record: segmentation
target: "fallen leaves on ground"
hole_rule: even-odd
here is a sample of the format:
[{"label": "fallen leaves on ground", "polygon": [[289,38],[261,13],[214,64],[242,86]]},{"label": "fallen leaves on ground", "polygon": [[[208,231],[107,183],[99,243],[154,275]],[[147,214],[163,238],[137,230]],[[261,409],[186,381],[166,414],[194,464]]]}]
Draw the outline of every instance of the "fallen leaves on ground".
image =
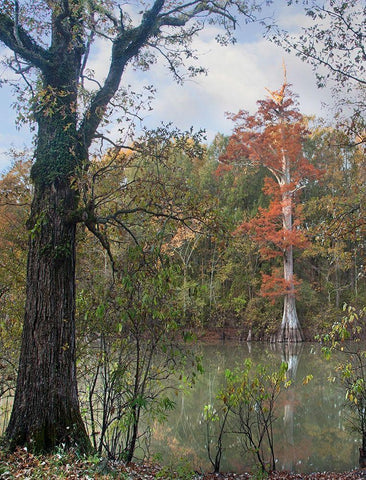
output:
[{"label": "fallen leaves on ground", "polygon": [[[125,464],[121,462],[112,462],[94,456],[87,458],[79,456],[73,452],[66,453],[62,452],[51,455],[36,456],[24,449],[19,449],[13,453],[0,452],[0,478],[4,480],[13,480],[17,479],[26,480],[42,479],[53,480],[65,479],[70,480],[108,480],[112,479],[131,480],[149,480],[154,479],[169,480],[190,478],[186,475],[182,476],[171,469],[154,464]],[[366,470],[356,470],[351,472],[337,473],[329,472],[305,474],[298,474],[286,472],[275,472],[270,475],[269,480],[357,480],[366,479]],[[208,473],[197,473],[191,476],[191,480],[245,480],[258,478],[258,475],[227,473],[216,474]]]}]

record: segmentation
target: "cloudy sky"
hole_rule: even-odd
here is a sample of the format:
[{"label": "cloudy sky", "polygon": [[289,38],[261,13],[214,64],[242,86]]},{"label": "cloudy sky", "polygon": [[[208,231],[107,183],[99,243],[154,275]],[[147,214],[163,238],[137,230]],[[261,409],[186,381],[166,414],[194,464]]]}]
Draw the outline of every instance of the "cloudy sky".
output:
[{"label": "cloudy sky", "polygon": [[[152,110],[145,115],[145,123],[151,129],[163,122],[172,122],[184,131],[192,126],[196,129],[205,129],[209,143],[217,132],[229,134],[232,128],[232,122],[226,118],[226,112],[237,112],[240,108],[254,112],[257,100],[267,97],[265,87],[274,90],[281,86],[283,79],[282,61],[285,60],[288,81],[293,85],[293,89],[299,96],[300,107],[303,114],[326,115],[322,103],[329,101],[329,91],[316,89],[315,78],[310,66],[302,62],[295,56],[287,54],[281,49],[263,38],[261,28],[257,25],[241,25],[237,31],[238,42],[234,45],[223,47],[216,43],[215,37],[218,32],[214,27],[207,28],[195,42],[195,46],[200,53],[200,63],[207,68],[208,74],[188,80],[182,85],[175,84],[162,61],[153,66],[149,72],[137,73],[130,68],[126,72],[123,83],[132,85],[135,90],[142,89],[145,84],[153,84],[157,90]],[[14,100],[8,87],[2,87],[0,91],[0,173],[10,165],[10,159],[6,152],[11,148],[22,148],[31,143],[31,137],[26,127],[18,131],[15,126],[15,113],[11,106]],[[277,0],[267,13],[273,13],[283,27],[296,32],[309,21],[302,13],[299,7],[289,8],[284,0]],[[92,64],[98,78],[102,79],[107,69],[109,53],[101,43]],[[5,72],[0,70],[0,78]]]}]

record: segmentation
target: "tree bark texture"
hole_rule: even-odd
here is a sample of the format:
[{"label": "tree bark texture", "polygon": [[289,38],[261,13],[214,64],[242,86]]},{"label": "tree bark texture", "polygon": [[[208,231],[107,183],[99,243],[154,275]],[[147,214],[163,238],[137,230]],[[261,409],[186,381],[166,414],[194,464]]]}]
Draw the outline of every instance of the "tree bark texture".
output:
[{"label": "tree bark texture", "polygon": [[[81,161],[82,155],[76,132],[75,89],[72,81],[68,88],[59,86],[57,82],[63,77],[54,74],[54,84],[50,87],[52,78],[44,78],[44,89],[50,102],[43,101],[38,118],[38,130],[36,160],[32,168],[31,175],[34,185],[34,193],[28,227],[30,233],[27,269],[27,286],[24,324],[16,391],[12,413],[5,436],[11,448],[25,444],[33,451],[50,451],[58,445],[73,446],[84,452],[89,450],[90,443],[80,414],[77,389],[75,350],[75,244],[76,224],[75,215],[78,205],[78,193],[72,186],[72,175]],[[67,76],[74,78],[65,70]]]},{"label": "tree bark texture", "polygon": [[42,195],[36,195],[32,207],[32,213],[37,212],[37,219],[30,234],[27,273],[27,300],[16,392],[13,409],[6,435],[11,445],[26,445],[35,451],[46,451],[52,449],[55,445],[76,446],[85,451],[88,447],[88,440],[79,410],[76,376],[75,357],[75,281],[75,224],[65,221],[65,211],[75,209],[75,194],[67,183],[56,184],[56,183],[44,190]]}]

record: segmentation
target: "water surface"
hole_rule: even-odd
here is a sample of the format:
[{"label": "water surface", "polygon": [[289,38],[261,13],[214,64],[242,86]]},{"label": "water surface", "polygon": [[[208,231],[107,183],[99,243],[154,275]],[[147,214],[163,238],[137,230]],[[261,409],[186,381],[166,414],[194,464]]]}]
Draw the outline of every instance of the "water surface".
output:
[{"label": "water surface", "polygon": [[[197,349],[202,353],[205,372],[199,378],[195,386],[177,398],[177,409],[170,415],[167,424],[155,425],[151,449],[153,453],[161,454],[165,462],[177,462],[181,458],[188,459],[195,469],[207,471],[213,470],[207,458],[205,427],[203,416],[204,405],[213,404],[217,393],[223,382],[225,369],[232,369],[249,357],[256,363],[274,366],[279,365],[284,359],[289,365],[289,374],[292,378],[291,386],[280,395],[276,413],[277,419],[274,425],[275,435],[275,450],[278,470],[286,470],[304,473],[316,471],[346,471],[357,467],[358,459],[359,435],[350,430],[345,404],[345,393],[338,384],[329,382],[328,378],[334,376],[335,359],[327,362],[322,355],[319,345],[309,344],[302,345],[291,352],[284,352],[282,345],[273,346],[269,344],[253,343],[224,343],[215,345],[200,345]],[[221,471],[233,471],[240,473],[253,469],[253,464],[249,455],[244,456],[239,439],[229,434],[226,439]],[[302,383],[307,374],[314,377],[308,384]]]}]

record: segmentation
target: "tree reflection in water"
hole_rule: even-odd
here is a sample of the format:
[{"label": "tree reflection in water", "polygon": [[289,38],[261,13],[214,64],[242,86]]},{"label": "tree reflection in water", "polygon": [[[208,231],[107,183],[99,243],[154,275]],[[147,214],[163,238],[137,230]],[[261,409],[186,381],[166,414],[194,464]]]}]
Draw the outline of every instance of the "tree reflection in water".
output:
[{"label": "tree reflection in water", "polygon": [[[315,471],[346,471],[358,466],[358,437],[347,429],[344,406],[344,392],[334,384],[328,382],[328,377],[333,374],[333,365],[322,357],[319,345],[313,344],[276,345],[254,342],[249,344],[243,343],[222,343],[215,345],[201,345],[196,348],[203,354],[205,373],[198,379],[198,383],[176,397],[178,407],[170,416],[167,424],[155,426],[151,448],[152,454],[160,452],[164,461],[173,463],[183,457],[188,458],[197,470],[210,471],[211,466],[208,460],[205,445],[205,426],[203,420],[203,410],[205,405],[214,403],[215,395],[223,384],[225,369],[235,367],[249,357],[256,363],[261,363],[277,368],[284,359],[289,365],[288,378],[292,384],[283,393],[278,400],[277,420],[274,425],[275,433],[275,451],[277,459],[278,470],[289,470],[304,473]],[[253,468],[249,458],[243,458],[239,440],[227,434],[221,467],[222,471],[234,471],[240,473]],[[307,385],[304,381],[310,374],[314,377]]]},{"label": "tree reflection in water", "polygon": [[293,385],[296,380],[298,366],[303,345],[300,343],[284,343],[279,345],[282,350],[282,360],[287,363],[288,367],[287,374],[287,380],[292,383],[283,394],[285,398],[283,419],[285,432],[284,439],[287,445],[287,454],[283,463],[281,466],[281,470],[293,471],[296,467],[296,454],[294,436],[294,412],[296,403],[295,398],[295,386]]}]

